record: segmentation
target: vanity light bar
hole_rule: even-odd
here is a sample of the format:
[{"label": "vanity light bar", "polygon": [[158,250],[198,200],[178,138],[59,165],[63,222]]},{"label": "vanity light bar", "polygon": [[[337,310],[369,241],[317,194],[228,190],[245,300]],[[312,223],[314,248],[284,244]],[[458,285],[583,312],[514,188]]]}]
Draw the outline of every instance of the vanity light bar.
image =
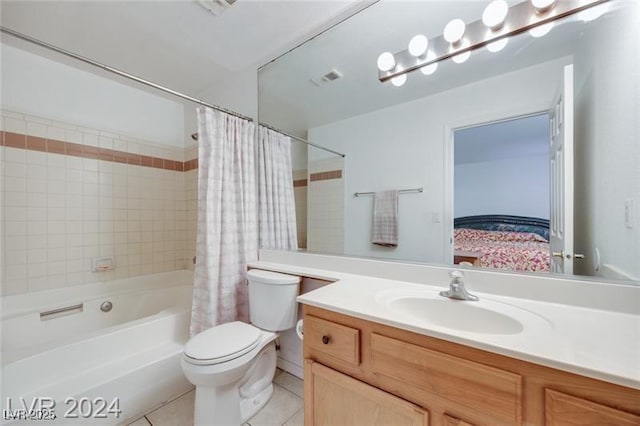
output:
[{"label": "vanity light bar", "polygon": [[504,22],[496,29],[491,29],[480,19],[466,25],[462,39],[456,43],[452,44],[445,40],[443,35],[429,40],[427,52],[419,57],[414,56],[406,49],[394,54],[395,66],[387,71],[378,70],[379,81],[385,82],[395,77],[402,76],[419,69],[483,47],[487,45],[519,34],[547,24],[551,25],[555,21],[605,3],[612,0],[561,0],[554,2],[546,9],[540,9],[535,7],[530,0],[526,0],[509,8]]}]

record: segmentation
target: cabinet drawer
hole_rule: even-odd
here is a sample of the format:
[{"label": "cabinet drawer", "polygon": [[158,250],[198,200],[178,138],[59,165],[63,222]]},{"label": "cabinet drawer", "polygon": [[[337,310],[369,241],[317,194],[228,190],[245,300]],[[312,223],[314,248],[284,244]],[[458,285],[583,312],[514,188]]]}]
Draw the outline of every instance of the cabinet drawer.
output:
[{"label": "cabinet drawer", "polygon": [[549,389],[545,389],[545,422],[548,426],[571,425],[625,426],[636,426],[640,425],[640,416],[625,412],[600,404]]},{"label": "cabinet drawer", "polygon": [[426,402],[431,398],[443,398],[458,406],[463,406],[475,411],[483,413],[503,423],[510,424],[520,424],[522,420],[521,395],[522,379],[519,375],[477,363],[373,333],[371,342],[372,371],[411,385],[416,391],[418,397]]},{"label": "cabinet drawer", "polygon": [[304,318],[304,342],[307,347],[318,353],[325,354],[355,366],[359,365],[360,361],[360,333],[358,329],[353,328],[311,316],[307,314]]}]

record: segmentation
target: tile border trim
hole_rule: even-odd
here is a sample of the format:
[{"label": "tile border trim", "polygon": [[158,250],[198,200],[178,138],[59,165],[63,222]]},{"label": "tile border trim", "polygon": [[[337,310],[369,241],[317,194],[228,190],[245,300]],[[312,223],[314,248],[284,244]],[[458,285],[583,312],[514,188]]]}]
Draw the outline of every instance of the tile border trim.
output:
[{"label": "tile border trim", "polygon": [[335,170],[327,171],[323,172],[313,173],[309,176],[311,182],[326,180],[339,179],[343,178],[342,177],[342,171],[340,168],[339,170]]},{"label": "tile border trim", "polygon": [[293,183],[294,188],[297,187],[304,187],[308,186],[308,180],[306,179],[297,179],[299,180],[294,180]]},{"label": "tile border trim", "polygon": [[182,162],[158,157],[154,157],[92,146],[39,137],[32,136],[4,131],[0,131],[0,146],[35,151],[45,152],[83,158],[95,159],[105,161],[162,169],[166,170],[184,172],[196,169],[198,168],[198,158]]}]

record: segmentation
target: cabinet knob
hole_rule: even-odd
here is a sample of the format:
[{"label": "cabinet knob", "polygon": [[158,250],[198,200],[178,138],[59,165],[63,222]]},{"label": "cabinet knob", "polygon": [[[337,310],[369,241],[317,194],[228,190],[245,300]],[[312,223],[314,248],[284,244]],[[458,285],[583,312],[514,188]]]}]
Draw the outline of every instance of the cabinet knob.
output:
[{"label": "cabinet knob", "polygon": [[326,345],[327,344],[330,342],[330,337],[326,335],[322,336],[322,343]]}]

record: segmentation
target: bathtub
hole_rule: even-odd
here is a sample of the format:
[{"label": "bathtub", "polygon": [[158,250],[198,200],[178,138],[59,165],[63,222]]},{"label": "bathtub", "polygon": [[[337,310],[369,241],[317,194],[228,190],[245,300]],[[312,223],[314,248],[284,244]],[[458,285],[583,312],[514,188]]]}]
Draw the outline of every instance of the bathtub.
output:
[{"label": "bathtub", "polygon": [[61,424],[125,424],[148,411],[190,390],[192,386],[182,375],[180,360],[184,344],[188,339],[193,276],[188,270],[166,273],[1,298],[2,313],[0,319],[1,343],[2,424],[30,424],[23,420],[13,420],[25,408],[36,408],[32,414],[43,420],[34,420],[32,424],[39,424],[55,415],[56,419],[46,423]]}]

